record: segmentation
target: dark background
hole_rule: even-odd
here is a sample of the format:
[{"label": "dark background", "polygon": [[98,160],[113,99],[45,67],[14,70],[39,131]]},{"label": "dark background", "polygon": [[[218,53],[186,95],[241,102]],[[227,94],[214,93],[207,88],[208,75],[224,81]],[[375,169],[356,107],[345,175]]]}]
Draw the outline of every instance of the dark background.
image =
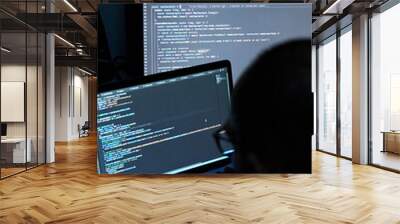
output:
[{"label": "dark background", "polygon": [[143,76],[144,73],[143,68],[143,10],[141,4],[132,4],[127,7],[127,5],[113,4],[107,5],[100,5],[98,11],[98,69],[99,73],[98,78],[98,88],[100,92],[104,86],[115,83],[134,80]]}]

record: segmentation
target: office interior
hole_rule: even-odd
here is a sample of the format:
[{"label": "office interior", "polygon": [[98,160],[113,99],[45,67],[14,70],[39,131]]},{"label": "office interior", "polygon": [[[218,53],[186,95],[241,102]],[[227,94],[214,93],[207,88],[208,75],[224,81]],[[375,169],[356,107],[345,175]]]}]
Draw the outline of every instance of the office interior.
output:
[{"label": "office interior", "polygon": [[[364,46],[367,78],[363,85],[357,88],[365,88],[366,97],[364,110],[366,110],[364,121],[365,136],[368,142],[367,149],[366,163],[386,169],[399,171],[399,158],[397,142],[398,136],[398,111],[399,101],[397,73],[398,69],[393,54],[399,49],[394,40],[399,37],[399,33],[391,28],[399,19],[399,13],[400,6],[390,2],[381,6],[377,11],[373,11],[368,14],[369,18],[364,24],[367,28]],[[354,19],[352,23],[349,17],[344,17],[341,21],[340,28],[330,32],[325,30],[328,34],[318,40],[315,47],[316,80],[317,98],[316,106],[317,110],[316,123],[317,129],[315,146],[317,150],[351,160],[354,155],[353,138],[354,130],[352,123],[357,115],[353,111],[355,93],[353,88],[357,87],[353,83],[361,80],[354,77],[355,70],[354,65],[356,55],[352,52],[355,43],[354,32]]]},{"label": "office interior", "polygon": [[[18,23],[12,23],[14,29],[7,32],[1,32],[1,97],[1,159],[0,166],[2,178],[8,176],[33,168],[45,163],[45,70],[45,35],[34,28]],[[31,8],[28,10],[35,10]]]},{"label": "office interior", "polygon": [[[1,101],[0,192],[14,181],[29,182],[31,178],[38,182],[53,177],[49,174],[62,176],[62,172],[77,172],[77,169],[94,171],[96,167],[80,165],[81,161],[95,160],[97,75],[96,48],[96,14],[99,3],[140,3],[140,0],[124,1],[102,0],[2,0],[0,4],[0,40],[1,52],[0,61]],[[400,22],[400,2],[395,0],[291,0],[286,3],[310,3],[313,9],[312,32],[312,70],[314,101],[314,111],[313,160],[313,172],[327,171],[330,176],[345,178],[357,172],[357,178],[364,178],[361,167],[365,167],[366,176],[382,177],[379,182],[393,185],[384,189],[397,196],[400,183],[395,181],[400,171],[400,65],[398,61],[400,49],[400,32],[397,27]],[[335,222],[354,222],[367,220],[338,212],[327,216]],[[380,215],[387,224],[400,220],[399,215],[385,208]],[[102,184],[103,177],[94,178],[91,188]],[[314,165],[323,158],[328,158],[328,162],[321,167]],[[2,212],[9,212],[0,202],[0,220],[4,217]],[[342,188],[347,192],[354,183],[350,182]],[[124,181],[127,177],[116,177],[114,181]],[[257,1],[242,2],[283,2],[273,0]],[[325,182],[321,174],[313,178]],[[72,182],[79,182],[79,177],[70,177]],[[328,189],[332,183],[328,181],[322,188]],[[299,181],[305,176],[292,177]],[[56,170],[59,162],[60,166],[60,175]],[[397,210],[400,206],[397,202],[393,202]],[[185,183],[184,178],[175,181]],[[61,195],[53,197],[63,200]],[[200,182],[208,182],[203,177]],[[83,174],[82,181],[87,183]],[[363,184],[372,184],[372,180]],[[39,222],[47,219],[38,218]],[[111,221],[105,218],[103,222]]]}]

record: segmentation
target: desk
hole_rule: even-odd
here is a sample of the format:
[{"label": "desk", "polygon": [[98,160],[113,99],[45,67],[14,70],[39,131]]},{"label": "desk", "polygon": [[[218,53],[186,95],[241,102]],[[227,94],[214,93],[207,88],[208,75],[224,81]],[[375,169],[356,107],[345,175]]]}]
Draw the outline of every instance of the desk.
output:
[{"label": "desk", "polygon": [[31,162],[31,146],[32,142],[30,138],[27,139],[27,146],[25,151],[25,138],[7,138],[5,139],[1,139],[2,150],[1,155],[6,161],[6,163],[12,163],[16,164],[21,163]]},{"label": "desk", "polygon": [[381,152],[390,152],[398,154],[400,154],[400,131],[395,131],[397,132],[391,131],[387,131],[389,132],[380,132],[383,133],[383,151]]}]

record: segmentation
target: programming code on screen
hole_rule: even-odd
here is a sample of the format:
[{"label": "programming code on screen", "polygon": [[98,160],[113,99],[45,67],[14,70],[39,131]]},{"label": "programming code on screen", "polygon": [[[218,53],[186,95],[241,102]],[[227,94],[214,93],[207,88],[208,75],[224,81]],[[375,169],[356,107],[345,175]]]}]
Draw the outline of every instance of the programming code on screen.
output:
[{"label": "programming code on screen", "polygon": [[99,172],[107,174],[124,173],[178,173],[211,162],[227,158],[217,148],[212,135],[225,121],[229,113],[230,103],[227,71],[225,68],[140,85],[101,93],[98,94],[98,150]]},{"label": "programming code on screen", "polygon": [[294,39],[311,39],[311,6],[307,4],[272,4],[211,3],[204,4],[198,3],[185,3],[181,4],[173,3],[160,4],[156,3],[144,3],[143,7],[144,73],[147,75],[210,62],[227,59],[231,61],[234,81],[255,60],[257,56],[267,49],[277,44]]}]

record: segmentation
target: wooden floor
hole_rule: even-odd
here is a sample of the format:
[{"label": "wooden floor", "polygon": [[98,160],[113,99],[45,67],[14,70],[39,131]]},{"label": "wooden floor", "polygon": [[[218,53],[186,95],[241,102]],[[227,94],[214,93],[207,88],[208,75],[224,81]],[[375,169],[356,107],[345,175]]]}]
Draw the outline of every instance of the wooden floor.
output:
[{"label": "wooden floor", "polygon": [[96,175],[96,146],[94,138],[86,138],[85,140],[57,145],[57,163],[40,167],[7,179],[0,181],[0,223],[166,223],[375,223],[400,223],[400,175],[372,167],[353,165],[348,161],[317,152],[313,153],[313,175],[234,175],[200,176],[100,176]]},{"label": "wooden floor", "polygon": [[5,177],[13,175],[17,173],[22,172],[26,170],[26,168],[0,168],[1,170],[1,176],[2,178]]},{"label": "wooden floor", "polygon": [[386,167],[397,170],[400,170],[400,154],[397,154],[389,152],[382,152],[379,150],[375,150],[373,153],[373,163],[381,166]]}]

